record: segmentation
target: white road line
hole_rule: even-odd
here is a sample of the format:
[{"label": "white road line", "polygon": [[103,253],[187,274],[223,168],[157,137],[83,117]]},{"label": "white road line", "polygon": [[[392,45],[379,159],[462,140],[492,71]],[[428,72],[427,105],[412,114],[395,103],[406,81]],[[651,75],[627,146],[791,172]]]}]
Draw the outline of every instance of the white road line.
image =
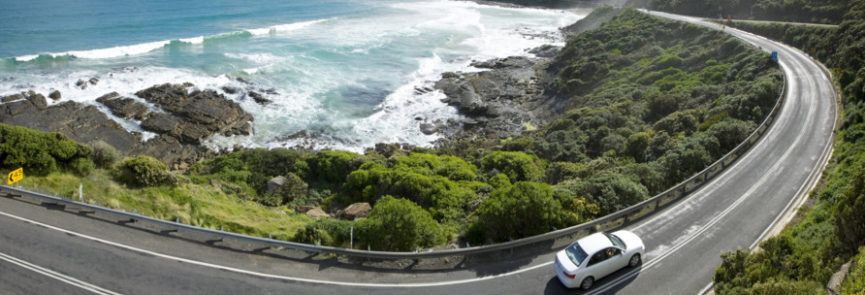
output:
[{"label": "white road line", "polygon": [[[346,282],[312,279],[270,274],[203,262],[160,253],[106,240],[80,233],[46,224],[36,221],[4,212],[0,211],[0,215],[15,219],[38,226],[108,245],[144,254],[193,265],[260,277],[290,281],[329,285],[334,285],[356,287],[402,288],[409,288],[430,287],[454,285],[476,282],[490,280],[522,273],[551,265],[552,261],[521,269],[511,272],[477,278],[458,280],[423,283],[362,283]],[[115,293],[105,293],[108,294],[117,294]]]},{"label": "white road line", "polygon": [[4,253],[0,252],[0,260],[3,260],[29,270],[57,280],[94,293],[103,295],[120,295],[120,293],[108,290],[92,284],[88,283],[67,275],[48,269],[14,257]]}]

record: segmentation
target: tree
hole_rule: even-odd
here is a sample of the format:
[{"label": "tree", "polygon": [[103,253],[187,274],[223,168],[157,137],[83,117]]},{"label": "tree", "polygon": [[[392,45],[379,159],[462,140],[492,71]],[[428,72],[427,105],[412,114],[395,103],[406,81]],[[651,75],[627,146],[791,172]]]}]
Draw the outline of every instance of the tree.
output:
[{"label": "tree", "polygon": [[647,132],[638,132],[629,136],[625,145],[626,155],[632,157],[635,161],[640,162],[645,162],[647,150],[649,146],[650,136]]},{"label": "tree", "polygon": [[416,246],[423,247],[430,247],[444,243],[446,239],[444,231],[428,212],[418,205],[408,200],[389,196],[385,196],[376,203],[368,218],[357,222],[359,237],[359,241],[363,244],[369,245],[372,249],[390,251],[407,251],[414,250]]}]

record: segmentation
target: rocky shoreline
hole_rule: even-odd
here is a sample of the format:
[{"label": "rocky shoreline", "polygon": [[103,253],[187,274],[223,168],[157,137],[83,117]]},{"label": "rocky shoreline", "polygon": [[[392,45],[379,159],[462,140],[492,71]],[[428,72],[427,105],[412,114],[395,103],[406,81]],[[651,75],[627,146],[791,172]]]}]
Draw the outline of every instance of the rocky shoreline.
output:
[{"label": "rocky shoreline", "polygon": [[[63,94],[53,90],[47,97],[33,91],[0,97],[0,123],[18,125],[43,131],[60,132],[72,139],[87,144],[103,141],[113,146],[126,155],[146,154],[161,160],[174,169],[184,170],[198,161],[212,157],[218,153],[202,145],[202,141],[216,134],[227,136],[252,134],[254,118],[237,104],[215,90],[208,89],[200,90],[190,83],[156,85],[139,91],[131,98],[112,92],[97,98],[94,106],[70,101],[60,102]],[[457,140],[470,139],[506,139],[543,125],[563,108],[554,86],[556,71],[551,65],[561,48],[546,45],[527,51],[535,57],[520,56],[473,62],[471,66],[484,71],[466,73],[458,72],[445,72],[433,88],[415,89],[420,93],[439,90],[446,95],[444,102],[456,108],[463,117],[445,122],[420,122],[417,127],[426,135],[438,133],[443,136],[435,145],[441,146]],[[261,90],[248,82],[237,79],[248,86],[243,89],[223,86],[222,91],[228,94],[244,93],[243,97],[265,106],[271,102],[266,97],[273,90]],[[129,131],[106,113],[134,123],[156,136],[143,141],[144,133]],[[100,82],[97,78],[76,81],[79,88]],[[575,34],[573,26],[562,30],[566,37]],[[312,137],[302,130],[296,137]],[[56,102],[49,105],[48,99]]]},{"label": "rocky shoreline", "polygon": [[[95,105],[87,105],[71,101],[57,103],[49,106],[45,96],[31,91],[0,98],[0,123],[22,126],[43,131],[59,132],[74,140],[87,144],[103,141],[113,146],[119,151],[127,155],[146,154],[157,158],[176,169],[185,169],[200,160],[213,156],[215,152],[201,145],[201,141],[215,134],[227,135],[251,135],[253,117],[242,109],[238,104],[211,90],[196,90],[192,84],[185,83],[177,85],[168,84],[158,85],[140,91],[135,94],[144,102],[122,96],[113,91],[100,97],[95,101],[109,110],[111,114],[120,118],[141,122],[142,129],[155,133],[156,137],[143,141],[143,133],[130,132],[103,112]],[[49,96],[56,101],[61,99],[61,94],[55,90]]]}]

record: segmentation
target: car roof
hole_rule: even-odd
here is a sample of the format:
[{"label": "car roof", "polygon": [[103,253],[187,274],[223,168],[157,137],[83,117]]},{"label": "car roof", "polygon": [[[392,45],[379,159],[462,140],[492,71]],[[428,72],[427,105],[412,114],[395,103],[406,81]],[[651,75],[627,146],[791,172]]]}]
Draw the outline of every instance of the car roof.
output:
[{"label": "car roof", "polygon": [[602,233],[598,232],[580,239],[577,242],[583,249],[587,254],[591,255],[603,249],[614,246],[613,245],[609,238]]}]

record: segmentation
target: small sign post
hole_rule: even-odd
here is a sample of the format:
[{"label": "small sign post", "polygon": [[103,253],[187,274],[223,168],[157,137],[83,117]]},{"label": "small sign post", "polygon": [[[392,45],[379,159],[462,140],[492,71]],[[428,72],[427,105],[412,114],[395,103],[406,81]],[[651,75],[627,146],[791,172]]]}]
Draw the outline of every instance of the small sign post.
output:
[{"label": "small sign post", "polygon": [[11,185],[20,180],[23,178],[23,168],[19,168],[9,173],[7,179],[7,185]]}]

